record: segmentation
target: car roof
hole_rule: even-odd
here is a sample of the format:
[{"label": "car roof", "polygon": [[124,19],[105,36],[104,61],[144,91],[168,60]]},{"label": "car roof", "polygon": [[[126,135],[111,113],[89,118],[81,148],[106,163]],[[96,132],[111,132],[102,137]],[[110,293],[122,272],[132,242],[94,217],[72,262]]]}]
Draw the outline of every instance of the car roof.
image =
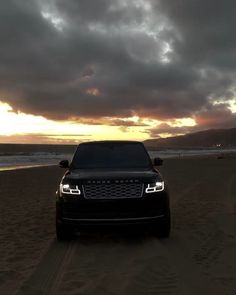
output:
[{"label": "car roof", "polygon": [[138,141],[122,140],[104,140],[100,141],[92,141],[84,142],[80,143],[80,145],[85,144],[143,144],[142,142]]}]

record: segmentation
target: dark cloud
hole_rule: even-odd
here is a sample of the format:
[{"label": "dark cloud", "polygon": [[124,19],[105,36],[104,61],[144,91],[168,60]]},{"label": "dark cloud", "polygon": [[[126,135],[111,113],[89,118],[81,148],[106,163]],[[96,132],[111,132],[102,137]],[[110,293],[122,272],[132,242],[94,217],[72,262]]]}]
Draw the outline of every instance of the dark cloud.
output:
[{"label": "dark cloud", "polygon": [[154,128],[150,128],[149,131],[150,137],[155,138],[160,137],[164,133],[172,135],[178,135],[185,134],[191,132],[195,132],[203,130],[214,129],[229,128],[236,125],[236,114],[233,114],[228,108],[228,104],[219,104],[214,106],[210,106],[204,110],[196,113],[193,117],[197,123],[195,126],[181,127],[174,127],[170,124],[164,123],[160,124]]},{"label": "dark cloud", "polygon": [[[150,129],[149,132],[151,138],[157,138],[161,137],[162,134],[165,134],[178,135],[187,133],[189,131],[189,127],[173,127],[170,125],[166,123],[161,123],[163,124],[159,124],[157,127],[153,128]],[[191,126],[190,130],[192,128]]]},{"label": "dark cloud", "polygon": [[[232,1],[160,0],[128,0],[120,1],[98,0],[94,1],[82,0],[40,0],[24,1],[11,0],[0,2],[0,32],[1,36],[0,59],[0,99],[9,103],[17,110],[46,116],[46,118],[83,120],[91,122],[92,117],[98,125],[99,118],[110,117],[119,118],[137,115],[164,120],[185,117],[195,117],[201,128],[215,125],[208,122],[219,115],[219,106],[213,104],[215,100],[227,101],[235,97],[236,41],[234,30],[236,23],[236,2]],[[221,110],[222,120],[216,121],[219,127],[235,124],[234,116],[225,105]],[[121,127],[127,123],[113,119]],[[169,126],[162,126],[162,130],[167,130]],[[182,131],[177,128],[175,132]]]},{"label": "dark cloud", "polygon": [[197,124],[197,128],[202,129],[208,129],[215,128],[213,129],[224,128],[229,128],[233,126],[236,126],[236,114],[232,114],[232,112],[227,108],[227,104],[220,104],[213,107],[212,106],[209,108],[201,112],[196,113],[194,117]]},{"label": "dark cloud", "polygon": [[176,29],[179,37],[174,40],[175,44],[175,51],[179,58],[184,59],[197,67],[201,66],[204,68],[207,66],[211,66],[214,68],[227,67],[231,68],[233,63],[235,67],[235,60],[231,58],[235,55],[236,39],[233,32],[236,22],[236,3],[232,0],[222,1],[218,0],[199,1],[195,0],[178,0],[174,1],[168,0],[157,1],[153,0],[153,4],[157,10],[161,10],[166,16],[167,14],[170,22]]},{"label": "dark cloud", "polygon": [[107,125],[114,126],[131,127],[140,127],[149,126],[141,121],[142,120],[135,122],[136,121],[127,120],[117,119],[113,119],[106,123]]}]

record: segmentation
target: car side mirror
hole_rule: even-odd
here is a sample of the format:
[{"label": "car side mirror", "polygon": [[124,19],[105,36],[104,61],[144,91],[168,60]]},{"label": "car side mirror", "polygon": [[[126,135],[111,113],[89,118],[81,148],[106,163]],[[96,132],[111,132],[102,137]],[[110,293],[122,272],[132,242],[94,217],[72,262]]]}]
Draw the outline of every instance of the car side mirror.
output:
[{"label": "car side mirror", "polygon": [[153,160],[154,164],[154,166],[161,166],[163,164],[163,160],[160,158],[154,158],[154,162]]},{"label": "car side mirror", "polygon": [[67,160],[63,160],[59,162],[59,167],[62,168],[69,168],[69,161]]}]

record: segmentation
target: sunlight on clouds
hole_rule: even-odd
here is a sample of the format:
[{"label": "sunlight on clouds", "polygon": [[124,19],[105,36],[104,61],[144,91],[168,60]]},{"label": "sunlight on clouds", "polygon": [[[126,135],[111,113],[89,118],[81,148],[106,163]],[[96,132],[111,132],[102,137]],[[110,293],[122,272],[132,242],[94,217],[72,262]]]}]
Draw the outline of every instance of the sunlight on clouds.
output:
[{"label": "sunlight on clouds", "polygon": [[0,102],[0,116],[4,115],[6,112],[9,112],[13,110],[11,106],[8,104],[1,101]]},{"label": "sunlight on clouds", "polygon": [[169,43],[167,42],[163,42],[162,49],[161,59],[162,63],[170,63],[170,60],[169,53],[173,52],[173,50]]},{"label": "sunlight on clouds", "polygon": [[154,127],[162,123],[162,121],[154,119],[145,118],[141,120],[143,121],[142,122],[147,125],[151,127]]},{"label": "sunlight on clouds", "polygon": [[55,14],[45,11],[42,11],[41,13],[42,17],[50,22],[58,31],[62,31],[65,24],[65,21],[61,18]]},{"label": "sunlight on clouds", "polygon": [[15,113],[10,105],[6,103],[0,102],[0,135],[5,135],[7,136],[12,135],[17,133],[28,132],[32,132],[33,129],[36,133],[40,125],[42,126],[45,122],[47,120],[42,117],[29,115],[26,115],[22,113]]},{"label": "sunlight on clouds", "polygon": [[81,122],[73,120],[69,121],[55,121],[47,119],[41,116],[37,116],[20,112],[15,112],[9,104],[0,101],[0,136],[2,141],[6,142],[6,136],[10,142],[13,138],[15,142],[39,142],[60,143],[74,143],[86,140],[106,140],[110,139],[115,140],[138,140],[142,141],[149,138],[149,133],[150,127],[153,128],[162,123],[167,123],[170,127],[170,132],[160,133],[161,137],[166,137],[171,136],[171,127],[181,127],[194,126],[197,124],[193,119],[189,118],[176,119],[167,121],[161,121],[154,119],[142,118],[137,115],[127,118],[112,118],[108,117],[100,120],[96,119],[93,124],[93,119],[83,122],[83,117]]},{"label": "sunlight on clouds", "polygon": [[235,98],[228,100],[222,98],[217,100],[213,100],[213,99],[212,97],[211,102],[213,106],[222,105],[226,104],[228,109],[233,113],[236,113],[236,98]]},{"label": "sunlight on clouds", "polygon": [[98,88],[89,88],[86,90],[86,94],[88,94],[94,96],[99,96],[101,94]]},{"label": "sunlight on clouds", "polygon": [[161,138],[167,138],[173,136],[173,134],[165,132],[166,133],[160,133],[159,136]]},{"label": "sunlight on clouds", "polygon": [[232,113],[236,113],[236,99],[231,99],[233,100],[228,101],[229,105],[229,109],[230,109]]},{"label": "sunlight on clouds", "polygon": [[191,118],[183,118],[179,119],[176,119],[169,122],[167,123],[172,127],[190,127],[195,126],[197,125],[195,120]]},{"label": "sunlight on clouds", "polygon": [[15,113],[9,104],[0,101],[0,136],[18,136],[20,143],[20,138],[31,135],[31,142],[35,135],[36,141],[38,135],[50,138],[56,139],[60,142],[64,141],[65,139],[70,140],[73,142],[78,139],[83,140],[83,136],[87,140],[89,139],[94,140],[117,139],[125,139],[143,140],[149,136],[142,131],[144,131],[142,127],[130,127],[125,132],[121,130],[119,126],[108,126],[104,124],[98,125],[75,123],[75,121],[57,121],[49,120],[41,116],[36,116],[19,112]]},{"label": "sunlight on clouds", "polygon": [[40,11],[42,17],[58,31],[62,32],[64,27],[66,26],[66,22],[65,21],[60,14],[54,2],[55,1],[51,1],[39,0],[38,3]]},{"label": "sunlight on clouds", "polygon": [[52,133],[57,135],[69,133],[69,134],[73,133],[82,134],[88,134],[88,126],[84,125],[76,124],[76,125],[71,122],[60,122],[49,120],[41,116],[36,116],[19,112],[13,112],[12,108],[9,104],[0,102],[0,135],[4,135],[8,136],[16,134],[20,135],[21,134],[38,134],[38,133],[47,135]]}]

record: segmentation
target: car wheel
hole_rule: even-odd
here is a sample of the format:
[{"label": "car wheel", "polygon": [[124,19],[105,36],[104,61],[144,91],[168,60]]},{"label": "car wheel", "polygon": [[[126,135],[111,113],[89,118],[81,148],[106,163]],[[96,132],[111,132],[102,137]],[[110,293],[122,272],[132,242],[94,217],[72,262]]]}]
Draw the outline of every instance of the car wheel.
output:
[{"label": "car wheel", "polygon": [[170,236],[171,226],[171,221],[170,212],[168,212],[168,213],[152,226],[152,232],[156,237],[161,238],[168,238]]},{"label": "car wheel", "polygon": [[72,228],[56,221],[56,236],[58,241],[60,241],[71,240],[73,237],[73,232]]}]

